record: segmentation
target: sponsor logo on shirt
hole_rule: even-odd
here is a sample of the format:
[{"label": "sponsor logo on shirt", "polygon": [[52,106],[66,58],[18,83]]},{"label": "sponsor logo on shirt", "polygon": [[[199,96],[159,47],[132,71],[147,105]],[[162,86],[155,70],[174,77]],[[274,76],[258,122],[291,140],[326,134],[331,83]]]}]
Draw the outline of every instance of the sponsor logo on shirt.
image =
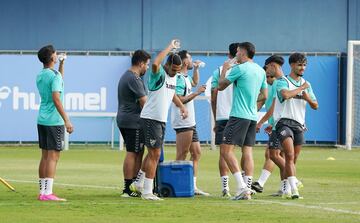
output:
[{"label": "sponsor logo on shirt", "polygon": [[166,88],[170,89],[175,90],[176,87],[177,86],[170,83],[166,82]]}]

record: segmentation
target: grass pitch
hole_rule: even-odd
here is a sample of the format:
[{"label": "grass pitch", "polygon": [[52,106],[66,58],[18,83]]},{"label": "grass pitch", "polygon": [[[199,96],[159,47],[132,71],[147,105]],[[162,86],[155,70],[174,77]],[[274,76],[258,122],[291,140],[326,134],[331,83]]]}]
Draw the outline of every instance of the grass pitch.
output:
[{"label": "grass pitch", "polygon": [[[204,146],[197,185],[205,191],[211,193],[212,197],[178,198],[167,198],[160,202],[145,201],[137,198],[120,198],[123,181],[122,174],[122,163],[125,152],[112,150],[105,146],[72,146],[70,150],[62,153],[58,167],[54,188],[55,193],[69,200],[65,202],[41,202],[36,200],[38,189],[37,169],[40,156],[40,152],[36,145],[29,147],[0,147],[0,177],[4,178],[16,188],[16,193],[9,191],[5,186],[0,185],[0,223],[15,222],[49,222],[53,223],[60,222],[70,223],[74,222],[95,223],[110,222],[250,222],[360,222],[360,150],[347,151],[330,148],[303,148],[297,166],[297,174],[305,186],[301,192],[305,200],[286,200],[268,196],[279,188],[279,171],[275,170],[265,186],[265,191],[261,194],[255,195],[251,201],[232,201],[220,198],[221,185],[218,170],[218,150],[213,151]],[[254,149],[255,169],[255,181],[258,177],[263,163],[264,151],[263,147],[258,147]],[[170,160],[175,157],[175,147],[167,147],[165,153],[165,159]],[[233,193],[235,189],[234,180],[230,175],[230,184]],[[331,156],[336,160],[326,160]],[[236,151],[239,158],[240,153]]]}]

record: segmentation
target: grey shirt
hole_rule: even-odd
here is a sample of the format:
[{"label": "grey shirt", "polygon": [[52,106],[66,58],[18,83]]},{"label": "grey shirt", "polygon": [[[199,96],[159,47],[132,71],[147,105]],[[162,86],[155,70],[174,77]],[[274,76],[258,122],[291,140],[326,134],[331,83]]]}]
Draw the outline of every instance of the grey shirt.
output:
[{"label": "grey shirt", "polygon": [[144,83],[142,79],[129,70],[122,75],[119,81],[118,86],[118,104],[117,123],[119,128],[140,129],[140,122],[139,124],[140,118],[141,108],[138,99],[146,95],[146,91]]}]

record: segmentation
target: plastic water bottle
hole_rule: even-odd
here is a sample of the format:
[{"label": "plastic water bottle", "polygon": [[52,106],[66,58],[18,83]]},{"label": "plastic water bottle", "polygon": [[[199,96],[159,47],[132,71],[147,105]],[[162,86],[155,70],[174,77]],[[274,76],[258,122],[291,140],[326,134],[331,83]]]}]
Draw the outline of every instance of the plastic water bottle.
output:
[{"label": "plastic water bottle", "polygon": [[198,65],[200,67],[198,68],[202,68],[205,67],[206,63],[201,61]]},{"label": "plastic water bottle", "polygon": [[62,53],[58,55],[58,57],[59,61],[63,61],[67,59],[67,55],[64,53]]},{"label": "plastic water bottle", "polygon": [[181,43],[179,39],[175,39],[174,42],[175,49],[178,49],[182,46],[180,45]]}]

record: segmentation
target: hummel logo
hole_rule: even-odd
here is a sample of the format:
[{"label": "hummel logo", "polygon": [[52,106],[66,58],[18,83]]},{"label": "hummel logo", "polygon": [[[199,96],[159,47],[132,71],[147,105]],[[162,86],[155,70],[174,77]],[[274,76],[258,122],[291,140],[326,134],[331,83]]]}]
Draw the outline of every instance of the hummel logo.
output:
[{"label": "hummel logo", "polygon": [[154,139],[150,139],[150,142],[151,146],[154,146],[156,142],[156,140]]}]

